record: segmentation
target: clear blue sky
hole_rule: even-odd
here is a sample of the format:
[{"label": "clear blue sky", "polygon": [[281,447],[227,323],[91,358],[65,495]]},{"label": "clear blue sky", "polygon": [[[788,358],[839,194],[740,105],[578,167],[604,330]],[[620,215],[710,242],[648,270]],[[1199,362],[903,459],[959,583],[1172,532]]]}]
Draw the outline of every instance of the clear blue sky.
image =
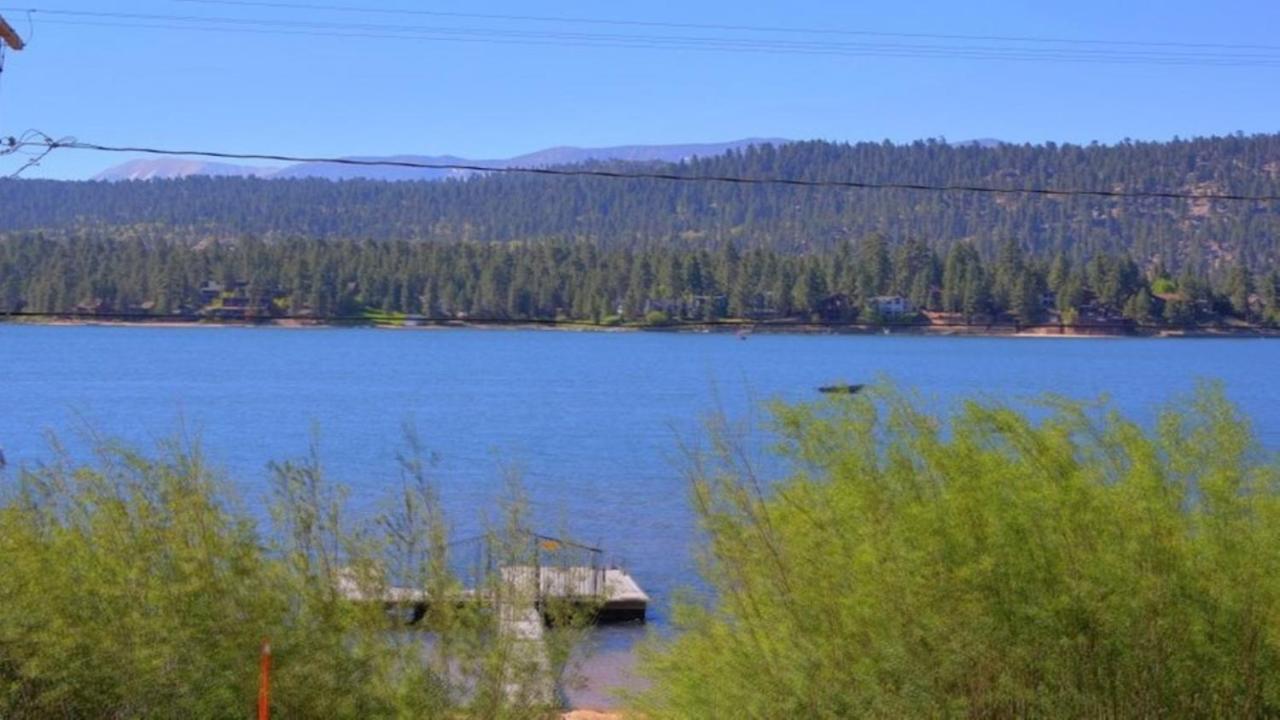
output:
[{"label": "clear blue sky", "polygon": [[[1280,67],[1226,67],[996,61],[955,58],[901,58],[482,43],[212,32],[55,24],[81,18],[36,13],[30,48],[10,55],[0,88],[0,135],[16,134],[29,127],[94,142],[305,154],[454,154],[474,158],[504,157],[555,145],[591,146],[728,140],[750,136],[905,141],[927,137],[1081,142],[1280,130]],[[1164,3],[1087,0],[1068,2],[753,2],[710,0],[678,3],[490,0],[419,2],[411,0],[314,0],[319,4],[442,11],[930,33],[1045,36],[1108,40],[1279,45],[1280,4],[1272,0]],[[315,22],[420,25],[481,30],[768,38],[793,41],[955,43],[951,41],[807,35],[757,35],[712,31],[203,5],[164,0],[104,3],[90,0],[31,0],[31,5],[50,9]],[[34,177],[83,177],[128,158],[62,150],[28,173]],[[2,11],[22,34],[29,31],[26,13]],[[12,170],[14,158],[0,159],[0,173]]]}]

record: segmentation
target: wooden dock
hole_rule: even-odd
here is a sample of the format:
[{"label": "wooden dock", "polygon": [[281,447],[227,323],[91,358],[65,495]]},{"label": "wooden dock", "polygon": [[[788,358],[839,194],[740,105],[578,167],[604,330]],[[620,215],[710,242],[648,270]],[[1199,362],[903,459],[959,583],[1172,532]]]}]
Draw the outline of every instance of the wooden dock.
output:
[{"label": "wooden dock", "polygon": [[[567,540],[523,530],[504,538],[480,534],[448,544],[451,566],[464,587],[446,600],[455,603],[478,603],[499,608],[504,623],[512,617],[524,624],[532,611],[545,623],[566,610],[589,613],[595,623],[608,623],[646,620],[649,597],[630,574],[614,563],[605,564],[603,549]],[[339,591],[350,601],[382,604],[389,609],[411,610],[414,622],[424,616],[433,600],[422,588],[384,586],[377,582],[360,582],[352,571],[342,571],[338,580]]]},{"label": "wooden dock", "polygon": [[[594,622],[603,624],[646,620],[649,597],[630,574],[619,568],[509,566],[498,569],[501,585],[498,594],[507,598],[523,598],[543,619],[552,602],[566,602],[576,609],[593,612]],[[431,604],[431,600],[423,589],[389,586],[375,593],[366,592],[352,576],[344,575],[338,579],[339,592],[349,601],[381,603],[389,608],[416,608],[421,611]],[[458,602],[477,602],[502,604],[490,591],[465,590],[451,601]],[[536,569],[540,581],[535,588],[532,580]]]},{"label": "wooden dock", "polygon": [[605,565],[601,549],[526,531],[504,544],[484,535],[450,543],[450,556],[464,561],[457,577],[462,586],[444,598],[434,598],[423,588],[388,586],[379,574],[362,578],[354,568],[339,571],[336,583],[338,592],[349,602],[379,605],[413,624],[425,617],[432,603],[477,604],[493,610],[498,634],[505,649],[504,690],[511,700],[553,706],[558,698],[546,638],[547,624],[565,620],[566,614],[599,623],[645,621],[649,597],[630,574],[620,567]]},{"label": "wooden dock", "polygon": [[551,707],[557,703],[558,689],[552,671],[546,636],[547,624],[565,619],[564,613],[587,614],[594,623],[645,622],[649,597],[627,571],[598,562],[602,552],[592,547],[568,545],[587,553],[575,555],[590,560],[590,565],[543,562],[549,557],[566,559],[560,551],[567,543],[532,534],[534,552],[516,555],[530,562],[497,564],[486,548],[468,580],[472,583],[445,598],[432,598],[425,589],[382,585],[375,577],[362,579],[350,568],[339,572],[336,589],[349,602],[376,604],[408,618],[410,625],[425,617],[432,602],[440,601],[458,604],[479,604],[495,610],[496,629],[506,653],[504,668],[504,693],[514,702],[530,702]]},{"label": "wooden dock", "polygon": [[[645,621],[649,598],[631,575],[619,568],[511,566],[502,568],[500,574],[503,586],[515,589],[517,593],[536,598],[536,605],[544,611],[550,602],[567,602],[581,609],[594,609],[597,623]],[[533,587],[533,576],[536,570],[540,581],[537,587]]]}]

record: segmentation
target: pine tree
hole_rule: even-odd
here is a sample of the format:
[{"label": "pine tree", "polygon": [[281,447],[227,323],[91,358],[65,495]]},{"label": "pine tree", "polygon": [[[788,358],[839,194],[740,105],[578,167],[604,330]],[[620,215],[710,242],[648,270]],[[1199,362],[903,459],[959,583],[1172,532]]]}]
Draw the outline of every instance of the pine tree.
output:
[{"label": "pine tree", "polygon": [[1248,320],[1252,315],[1249,305],[1249,298],[1252,292],[1252,285],[1250,276],[1243,263],[1238,262],[1230,269],[1225,287],[1225,294],[1230,304],[1232,313],[1238,317]]}]

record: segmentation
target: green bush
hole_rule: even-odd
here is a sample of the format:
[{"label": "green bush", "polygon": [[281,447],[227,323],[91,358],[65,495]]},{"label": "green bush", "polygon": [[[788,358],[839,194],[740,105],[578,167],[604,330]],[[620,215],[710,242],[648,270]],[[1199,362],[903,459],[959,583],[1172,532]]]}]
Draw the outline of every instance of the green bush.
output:
[{"label": "green bush", "polygon": [[1158,277],[1151,281],[1151,292],[1154,294],[1170,294],[1177,291],[1177,285],[1172,279],[1165,277]]},{"label": "green bush", "polygon": [[666,325],[671,322],[670,316],[665,312],[657,310],[653,310],[646,313],[643,320],[644,324],[651,326],[657,326]]},{"label": "green bush", "polygon": [[968,403],[942,423],[895,392],[883,389],[819,404],[776,408],[776,424],[794,472],[766,492],[729,433],[718,430],[712,451],[698,457],[694,498],[708,539],[704,567],[718,599],[679,606],[674,637],[646,649],[643,667],[655,685],[634,700],[648,718],[1057,717],[1270,717],[1280,714],[1280,468],[1257,449],[1247,424],[1214,387],[1165,410],[1152,431],[1109,411],[1056,400],[1032,417],[996,404]]},{"label": "green bush", "polygon": [[[522,651],[495,632],[494,612],[474,603],[432,602],[418,630],[409,630],[377,602],[357,602],[351,593],[380,598],[390,583],[424,590],[432,598],[448,597],[462,589],[447,560],[447,527],[417,452],[404,458],[401,488],[386,512],[362,524],[343,516],[343,492],[326,480],[316,456],[273,466],[272,524],[264,533],[195,449],[169,443],[153,458],[110,444],[99,448],[95,463],[77,466],[65,459],[47,467],[23,470],[5,486],[0,511],[0,718],[228,718],[252,716],[257,693],[259,642],[269,637],[273,650],[272,706],[278,718],[542,718],[555,701],[540,690],[560,677],[578,618],[565,618],[550,637],[550,664],[521,663]],[[508,505],[512,528],[522,512],[516,500]],[[494,590],[497,577],[480,577],[480,589]],[[494,543],[519,536],[497,532]]]}]

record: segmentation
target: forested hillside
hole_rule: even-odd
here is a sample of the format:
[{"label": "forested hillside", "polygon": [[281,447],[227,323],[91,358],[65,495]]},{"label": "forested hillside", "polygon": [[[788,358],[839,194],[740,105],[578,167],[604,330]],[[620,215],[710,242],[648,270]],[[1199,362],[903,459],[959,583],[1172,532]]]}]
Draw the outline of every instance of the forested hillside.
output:
[{"label": "forested hillside", "polygon": [[[1186,267],[1207,276],[1240,262],[1256,273],[1274,268],[1280,255],[1280,203],[1082,198],[875,190],[848,190],[591,178],[502,175],[462,181],[393,183],[372,181],[276,180],[204,177],[141,182],[0,181],[0,230],[71,230],[104,238],[196,241],[245,237],[503,242],[556,238],[627,250],[676,246],[689,249],[715,249],[730,241],[742,249],[761,247],[785,253],[829,250],[879,232],[893,244],[909,239],[924,241],[940,252],[965,239],[986,259],[1010,239],[1042,260],[1060,253],[1079,263],[1098,253],[1131,256],[1145,270],[1157,263],[1175,273]],[[683,164],[641,166],[685,174],[947,184],[1280,195],[1280,134],[1090,146],[1046,145],[953,146],[936,140],[905,145],[808,142],[752,148]]]}]

